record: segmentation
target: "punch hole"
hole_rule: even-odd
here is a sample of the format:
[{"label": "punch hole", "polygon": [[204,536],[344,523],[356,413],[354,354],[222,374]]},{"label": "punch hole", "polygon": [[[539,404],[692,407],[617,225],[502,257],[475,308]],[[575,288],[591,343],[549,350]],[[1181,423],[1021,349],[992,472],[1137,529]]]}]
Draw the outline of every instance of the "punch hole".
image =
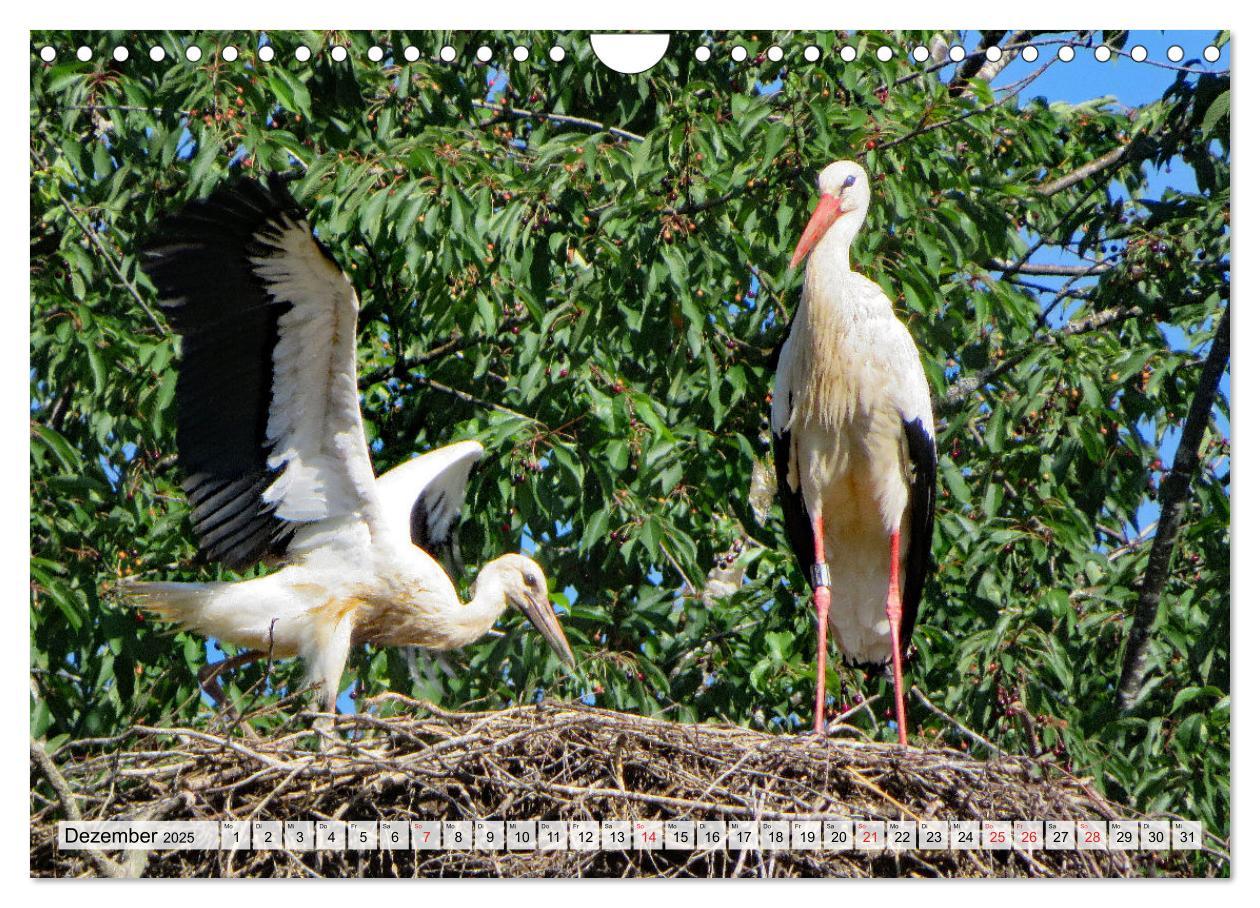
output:
[{"label": "punch hole", "polygon": [[849,45],[845,45],[841,47],[840,53],[840,57],[843,62],[848,63],[854,62],[857,57],[857,49]]},{"label": "punch hole", "polygon": [[220,55],[221,59],[227,62],[233,62],[238,59],[239,53],[236,47],[231,45],[228,45],[221,50]]},{"label": "punch hole", "polygon": [[917,45],[911,50],[912,57],[918,64],[926,63],[930,56],[930,52],[926,46],[922,45]]},{"label": "punch hole", "polygon": [[767,58],[773,62],[780,62],[784,56],[783,48],[777,45],[772,45],[767,51]]},{"label": "punch hole", "polygon": [[1075,56],[1075,50],[1069,45],[1065,45],[1060,47],[1057,53],[1058,59],[1063,62],[1071,62]]},{"label": "punch hole", "polygon": [[264,62],[271,62],[275,56],[275,49],[269,45],[265,45],[260,47],[257,54],[258,58]]},{"label": "punch hole", "polygon": [[737,45],[732,49],[730,54],[731,58],[734,62],[744,62],[748,56],[746,48],[741,45]]},{"label": "punch hole", "polygon": [[457,53],[454,47],[449,45],[444,45],[439,52],[439,59],[444,62],[449,63],[454,61],[457,57]]},{"label": "punch hole", "polygon": [[889,62],[893,56],[893,51],[891,47],[886,46],[882,46],[876,50],[876,58],[881,62]]},{"label": "punch hole", "polygon": [[589,41],[596,56],[606,67],[623,74],[635,74],[646,71],[659,63],[668,49],[670,36],[664,33],[642,34],[615,33],[611,34],[591,34]]},{"label": "punch hole", "polygon": [[310,60],[312,55],[310,48],[305,45],[299,45],[296,49],[294,53],[295,58],[300,62],[306,62]]},{"label": "punch hole", "polygon": [[476,54],[477,60],[483,63],[487,63],[493,58],[493,51],[489,46],[483,45],[477,49]]},{"label": "punch hole", "polygon": [[985,58],[990,62],[997,62],[1002,58],[1003,50],[998,46],[991,46],[985,49]]},{"label": "punch hole", "polygon": [[820,49],[816,46],[811,44],[806,47],[803,52],[804,59],[808,62],[814,62],[818,61],[821,55]]},{"label": "punch hole", "polygon": [[1131,58],[1136,62],[1143,62],[1147,59],[1148,53],[1146,48],[1142,45],[1135,45],[1131,51]]},{"label": "punch hole", "polygon": [[1170,62],[1179,63],[1184,57],[1184,50],[1178,45],[1174,44],[1167,49],[1167,57]]},{"label": "punch hole", "polygon": [[554,62],[558,63],[564,60],[566,55],[565,49],[557,44],[549,49],[549,58]]},{"label": "punch hole", "polygon": [[83,62],[91,61],[92,56],[92,50],[86,46],[80,46],[76,52],[77,59]]},{"label": "punch hole", "polygon": [[330,51],[330,55],[335,62],[343,62],[347,59],[348,53],[346,48],[339,45],[334,45]]},{"label": "punch hole", "polygon": [[954,45],[950,47],[948,52],[950,60],[955,63],[961,62],[966,56],[966,51],[961,45]]},{"label": "punch hole", "polygon": [[1095,47],[1094,54],[1096,61],[1101,62],[1106,62],[1110,60],[1111,56],[1111,49],[1104,45],[1096,48]]},{"label": "punch hole", "polygon": [[202,57],[202,51],[198,45],[189,45],[185,51],[185,57],[190,62],[197,63]]},{"label": "punch hole", "polygon": [[367,54],[369,61],[376,63],[378,63],[382,61],[384,57],[384,50],[378,46],[373,46],[368,49]]},{"label": "punch hole", "polygon": [[1202,55],[1205,61],[1212,63],[1219,61],[1221,55],[1220,48],[1214,45],[1209,45],[1205,47]]},{"label": "punch hole", "polygon": [[165,50],[159,46],[153,46],[149,52],[149,58],[154,62],[161,62],[166,58]]},{"label": "punch hole", "polygon": [[513,59],[519,62],[524,62],[529,59],[529,52],[528,48],[522,45],[517,45],[512,52]]},{"label": "punch hole", "polygon": [[711,49],[704,45],[697,47],[694,53],[696,59],[701,62],[706,62],[710,60],[711,56]]},{"label": "punch hole", "polygon": [[121,63],[126,61],[129,56],[129,52],[127,48],[123,46],[116,46],[113,52],[113,56],[114,60]]},{"label": "punch hole", "polygon": [[56,50],[52,47],[47,45],[40,49],[39,54],[41,60],[46,63],[52,63],[56,58]]},{"label": "punch hole", "polygon": [[1021,51],[1021,58],[1026,62],[1033,62],[1038,59],[1039,53],[1036,47],[1028,46]]},{"label": "punch hole", "polygon": [[419,58],[420,54],[418,49],[413,45],[408,45],[404,50],[403,54],[404,58],[407,62],[416,62]]}]

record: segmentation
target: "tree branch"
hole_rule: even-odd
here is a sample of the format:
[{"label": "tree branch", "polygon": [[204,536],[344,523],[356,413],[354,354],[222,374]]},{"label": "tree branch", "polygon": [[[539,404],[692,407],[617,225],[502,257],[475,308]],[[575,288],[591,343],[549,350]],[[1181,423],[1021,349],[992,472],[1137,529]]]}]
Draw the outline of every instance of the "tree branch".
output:
[{"label": "tree branch", "polygon": [[1066,338],[1093,331],[1103,327],[1124,321],[1144,313],[1140,306],[1105,309],[1085,318],[1069,323],[1057,331],[1034,339],[1007,358],[984,369],[975,375],[961,378],[951,386],[944,398],[933,401],[933,410],[939,414],[951,413],[972,393],[1013,369],[1034,352],[1048,345],[1054,345]]},{"label": "tree branch", "polygon": [[974,116],[988,112],[1016,97],[1022,89],[1037,79],[1057,61],[1058,57],[1053,57],[1031,74],[1008,87],[993,102],[967,111],[955,117],[916,128],[910,132],[889,141],[880,143],[867,154],[893,147],[918,136],[962,122]]},{"label": "tree branch", "polygon": [[1031,275],[1077,277],[1097,275],[1102,274],[1110,270],[1112,265],[1104,263],[1080,266],[995,260],[987,262],[985,267],[1011,274],[1016,273]]},{"label": "tree branch", "polygon": [[1199,473],[1200,461],[1199,448],[1211,416],[1221,378],[1229,357],[1230,305],[1228,301],[1217,327],[1211,349],[1205,361],[1185,422],[1173,465],[1160,484],[1161,511],[1127,643],[1123,667],[1117,691],[1116,705],[1123,713],[1132,710],[1139,700],[1143,685],[1148,676],[1148,655],[1161,597],[1169,576],[1173,551],[1180,529],[1193,479]]},{"label": "tree branch", "polygon": [[[493,340],[493,336],[482,333],[463,335],[453,331],[445,341],[411,358],[397,360],[394,364],[363,374],[358,381],[362,387],[367,387],[392,377],[411,380],[410,372],[443,356],[461,351],[481,343]],[[505,322],[505,326],[511,323]]]},{"label": "tree branch", "polygon": [[606,132],[617,138],[638,142],[644,141],[644,136],[616,127],[611,127],[591,119],[556,113],[535,111],[474,99],[471,105],[481,109],[492,110],[499,114],[521,119],[529,119],[533,120],[544,119],[551,122],[588,129],[594,132]]},{"label": "tree branch", "polygon": [[1037,188],[1037,192],[1043,196],[1049,197],[1080,182],[1092,175],[1122,160],[1134,146],[1132,142],[1126,145],[1121,145],[1097,159],[1088,163],[1066,175],[1060,178],[1040,184]]},{"label": "tree branch", "polygon": [[[40,743],[31,737],[30,742],[30,756],[48,781],[57,797],[66,819],[72,822],[82,822],[83,818],[75,798],[66,780]],[[103,853],[95,849],[86,849],[89,856],[104,876],[118,879],[130,877],[123,867]]]},{"label": "tree branch", "polygon": [[[118,280],[147,315],[154,326],[162,336],[166,336],[167,331],[144,300],[137,289],[123,274],[120,268],[107,251],[96,232],[80,218],[69,201],[58,189],[54,189],[57,197],[64,209],[81,231],[89,240],[107,264]],[[30,152],[32,158],[41,169],[50,170],[48,161],[32,148]]]},{"label": "tree branch", "polygon": [[465,391],[451,387],[433,379],[423,376],[411,375],[408,380],[424,385],[468,403],[515,417],[532,424],[546,426],[541,421],[496,403],[479,398]]}]

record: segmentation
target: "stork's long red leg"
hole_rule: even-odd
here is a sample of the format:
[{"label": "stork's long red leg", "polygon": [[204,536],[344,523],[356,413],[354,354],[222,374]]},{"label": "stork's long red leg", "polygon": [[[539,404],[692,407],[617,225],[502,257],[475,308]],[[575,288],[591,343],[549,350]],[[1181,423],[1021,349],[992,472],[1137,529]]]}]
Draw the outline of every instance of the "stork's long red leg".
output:
[{"label": "stork's long red leg", "polygon": [[903,746],[907,744],[905,711],[902,670],[902,643],[900,638],[902,615],[902,600],[900,586],[900,532],[896,531],[891,535],[890,546],[890,572],[886,605],[886,613],[890,627],[897,726],[899,742]]},{"label": "stork's long red leg", "polygon": [[827,567],[823,523],[821,516],[813,521],[814,551],[815,564],[811,582],[813,586],[813,595],[818,617],[817,648],[817,674],[814,729],[816,733],[825,734],[826,726],[824,710],[825,704],[826,666],[827,650],[826,646],[829,611],[830,607],[830,586]]}]

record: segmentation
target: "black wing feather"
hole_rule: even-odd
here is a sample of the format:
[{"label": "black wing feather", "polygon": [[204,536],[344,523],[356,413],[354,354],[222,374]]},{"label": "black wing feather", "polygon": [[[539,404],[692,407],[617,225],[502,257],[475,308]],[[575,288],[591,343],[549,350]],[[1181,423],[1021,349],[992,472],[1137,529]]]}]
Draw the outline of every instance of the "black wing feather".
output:
[{"label": "black wing feather", "polygon": [[793,489],[788,481],[791,451],[791,431],[786,429],[781,433],[772,433],[773,448],[779,497],[783,513],[785,531],[802,573],[808,585],[814,558],[814,542],[812,526],[800,487]]},{"label": "black wing feather", "polygon": [[905,578],[903,592],[903,612],[900,637],[904,653],[909,646],[930,566],[936,492],[937,457],[934,440],[920,419],[903,420],[911,470],[909,506],[910,512],[910,537],[905,559]]},{"label": "black wing feather", "polygon": [[457,577],[464,573],[458,538],[459,516],[456,503],[450,502],[444,489],[434,493],[431,487],[417,497],[411,512],[411,534],[412,542],[442,564],[450,576]]},{"label": "black wing feather", "polygon": [[296,526],[275,516],[275,505],[263,502],[262,495],[278,475],[266,465],[270,450],[266,435],[273,390],[272,352],[278,338],[278,321],[291,306],[275,302],[249,259],[273,251],[257,242],[258,235],[282,223],[282,216],[295,220],[305,217],[279,180],[273,177],[266,186],[248,178],[222,188],[206,199],[189,203],[181,212],[163,222],[144,251],[142,267],[159,292],[161,308],[183,341],[176,392],[178,460],[186,475],[183,485],[192,506],[192,523],[204,555],[240,570],[266,557],[283,556]]}]

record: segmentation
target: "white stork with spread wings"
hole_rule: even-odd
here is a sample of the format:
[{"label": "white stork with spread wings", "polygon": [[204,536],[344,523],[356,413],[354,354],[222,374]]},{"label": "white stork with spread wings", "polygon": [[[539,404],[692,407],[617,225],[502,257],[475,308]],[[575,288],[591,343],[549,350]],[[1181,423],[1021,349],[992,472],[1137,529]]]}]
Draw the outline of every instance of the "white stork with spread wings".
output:
[{"label": "white stork with spread wings", "polygon": [[250,649],[246,656],[303,657],[309,682],[321,686],[325,711],[333,714],[349,649],[359,643],[450,650],[483,637],[510,604],[518,606],[567,665],[574,659],[549,600],[546,577],[537,563],[519,554],[504,555],[479,571],[470,603],[461,603],[451,579],[434,557],[455,533],[470,471],[484,449],[471,441],[440,448],[375,477],[360,412],[356,375],[357,295],[280,181],[273,177],[268,186],[246,179],[191,204],[161,227],[142,264],[159,292],[161,307],[183,340],[177,387],[177,445],[195,530],[203,555],[236,569],[279,559],[285,567],[255,580],[214,583],[129,583],[125,592],[141,606],[186,628]]},{"label": "white stork with spread wings", "polygon": [[771,418],[776,468],[787,533],[801,569],[811,581],[818,618],[815,731],[824,732],[826,637],[829,622],[847,661],[864,665],[892,662],[899,741],[907,743],[901,661],[908,646],[928,570],[935,498],[936,457],[930,391],[914,341],[878,285],[850,269],[849,248],[866,216],[871,193],[865,170],[851,161],[830,164],[819,176],[820,200],[796,248],[790,268],[808,256],[801,302],[779,355]]}]

